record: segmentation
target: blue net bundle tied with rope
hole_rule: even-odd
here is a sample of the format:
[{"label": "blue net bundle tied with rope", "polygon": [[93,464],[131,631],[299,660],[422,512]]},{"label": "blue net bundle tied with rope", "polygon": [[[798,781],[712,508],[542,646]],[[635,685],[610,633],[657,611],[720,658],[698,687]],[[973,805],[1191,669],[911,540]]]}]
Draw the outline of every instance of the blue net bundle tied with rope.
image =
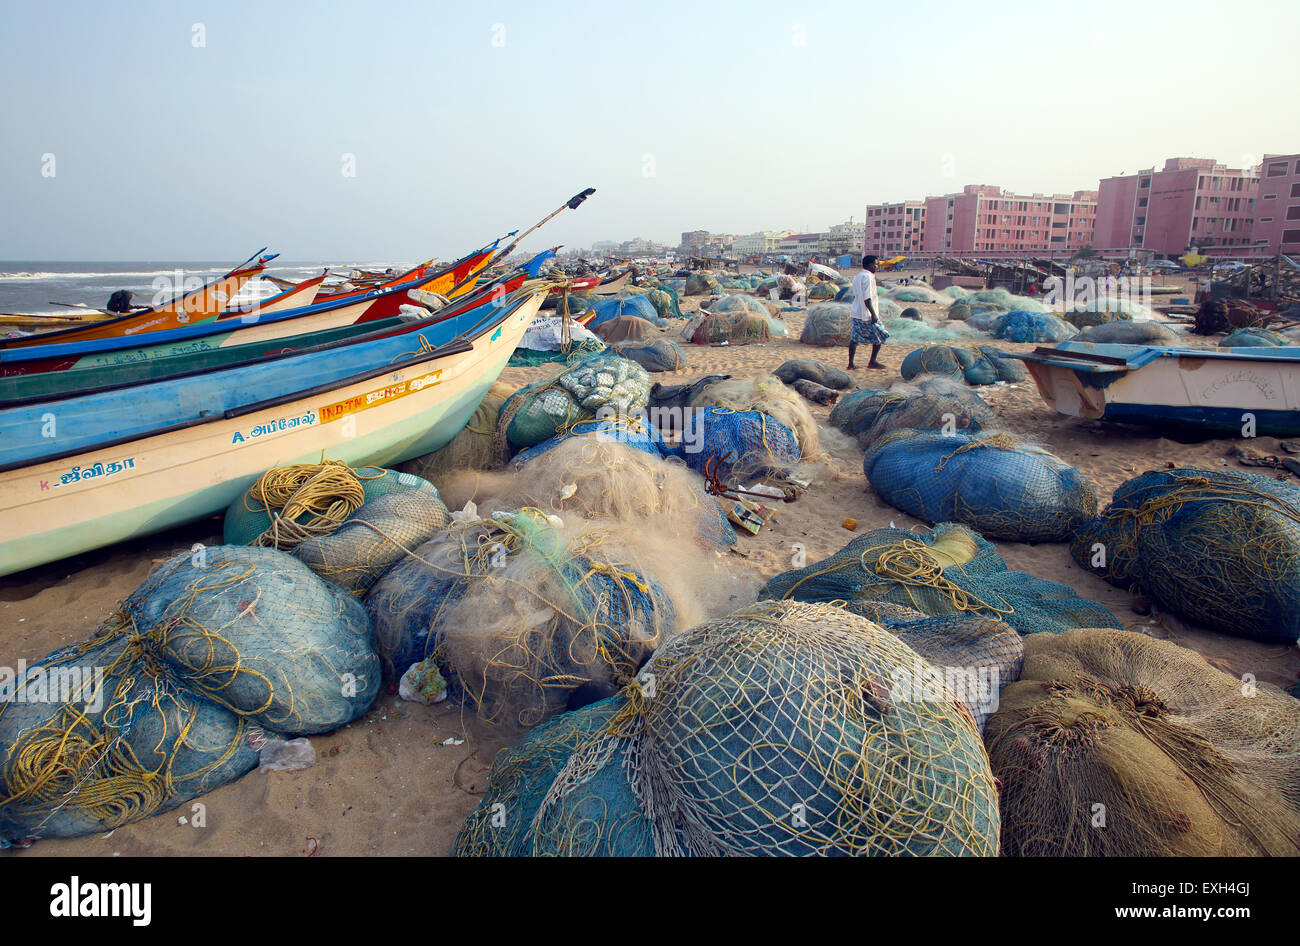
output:
[{"label": "blue net bundle tied with rope", "polygon": [[490,794],[466,822],[456,842],[456,854],[654,854],[660,856],[763,856],[994,855],[998,849],[997,793],[974,722],[949,689],[908,687],[910,670],[926,663],[890,632],[837,606],[762,601],[749,609],[690,629],[663,646],[618,698],[563,717],[502,757],[489,776]]},{"label": "blue net bundle tied with rope", "polygon": [[957,522],[968,526],[987,538],[1029,542],[1068,541],[1076,528],[1096,515],[1098,506],[1096,489],[1084,474],[1047,451],[1008,433],[955,433],[902,429],[880,436],[865,450],[864,473],[875,491],[886,503],[930,523]]},{"label": "blue net bundle tied with rope", "polygon": [[690,421],[696,428],[697,436],[684,439],[671,453],[708,478],[727,484],[762,476],[798,463],[801,457],[799,446],[794,434],[789,428],[768,415],[758,411],[742,411],[713,407],[694,414]]},{"label": "blue net bundle tied with rope", "polygon": [[486,722],[532,726],[561,709],[580,687],[616,689],[674,629],[676,609],[660,583],[626,563],[611,560],[601,549],[602,534],[594,530],[567,541],[538,509],[496,514],[493,522],[456,523],[388,572],[373,588],[366,600],[385,667],[400,675],[407,659],[434,659],[454,696],[471,703]]},{"label": "blue net bundle tied with rope", "polygon": [[651,300],[642,295],[632,295],[628,296],[618,296],[598,301],[592,307],[594,314],[586,324],[590,330],[613,319],[625,316],[641,318],[659,327],[666,325],[666,321],[662,318]]},{"label": "blue net bundle tied with rope", "polygon": [[1198,623],[1232,635],[1265,642],[1297,643],[1300,632],[1300,486],[1252,473],[1225,470],[1177,469],[1145,473],[1122,484],[1100,516],[1078,528],[1070,549],[1076,562],[1113,584],[1142,591],[1166,609]]},{"label": "blue net bundle tied with rope", "polygon": [[772,373],[784,383],[790,384],[799,379],[807,380],[835,390],[847,390],[853,387],[853,380],[847,372],[811,359],[793,359],[784,362]]},{"label": "blue net bundle tied with rope", "polygon": [[665,341],[618,342],[612,347],[616,353],[637,363],[648,371],[657,373],[684,369],[688,366],[685,354],[677,342]]},{"label": "blue net bundle tied with rope", "polygon": [[999,619],[1023,634],[1045,632],[1058,633],[1076,627],[1122,627],[1118,619],[1100,603],[1080,598],[1076,589],[1009,569],[992,544],[961,524],[942,523],[929,530],[875,529],[853,539],[842,550],[823,560],[775,576],[759,592],[760,599],[791,599],[816,602],[847,601],[882,601],[902,605],[929,615],[972,615]]},{"label": "blue net bundle tied with rope", "polygon": [[372,704],[379,687],[379,670],[364,609],[349,595],[316,577],[306,566],[284,553],[265,548],[211,547],[176,556],[158,569],[116,609],[89,640],[51,654],[8,686],[0,707],[0,840],[70,836],[111,829],[165,810],[241,776],[257,764],[260,747],[271,737],[328,732],[355,720]]}]

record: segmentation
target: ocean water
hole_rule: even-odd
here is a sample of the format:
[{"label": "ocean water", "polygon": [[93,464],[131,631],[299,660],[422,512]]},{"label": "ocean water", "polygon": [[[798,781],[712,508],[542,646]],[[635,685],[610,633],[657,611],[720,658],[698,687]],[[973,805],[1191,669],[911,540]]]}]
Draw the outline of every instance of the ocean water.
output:
[{"label": "ocean water", "polygon": [[[170,295],[173,288],[193,278],[205,283],[228,272],[241,261],[197,262],[141,261],[129,262],[64,262],[0,260],[0,313],[47,314],[68,313],[69,309],[56,303],[79,303],[97,308],[105,306],[113,292],[123,289],[133,292],[133,305],[149,305],[160,289]],[[313,261],[283,261],[277,258],[265,272],[280,278],[298,281],[317,275],[328,265],[332,271],[327,286],[344,278],[356,267],[381,271],[391,266],[399,273],[414,263]],[[244,287],[235,302],[253,301],[280,291],[272,283],[253,278]]]}]

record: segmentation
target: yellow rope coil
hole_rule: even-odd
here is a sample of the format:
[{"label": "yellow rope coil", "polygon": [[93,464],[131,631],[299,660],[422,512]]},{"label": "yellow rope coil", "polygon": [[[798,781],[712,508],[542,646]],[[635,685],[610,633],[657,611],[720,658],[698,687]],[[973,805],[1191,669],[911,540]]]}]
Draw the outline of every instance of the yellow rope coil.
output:
[{"label": "yellow rope coil", "polygon": [[[327,460],[319,464],[302,464],[271,468],[244,495],[244,508],[251,512],[266,511],[272,523],[252,544],[288,551],[307,539],[331,534],[347,517],[366,501],[360,476],[344,461]],[[296,521],[303,515],[312,516],[305,522]],[[261,504],[261,510],[249,503],[254,500]]]}]

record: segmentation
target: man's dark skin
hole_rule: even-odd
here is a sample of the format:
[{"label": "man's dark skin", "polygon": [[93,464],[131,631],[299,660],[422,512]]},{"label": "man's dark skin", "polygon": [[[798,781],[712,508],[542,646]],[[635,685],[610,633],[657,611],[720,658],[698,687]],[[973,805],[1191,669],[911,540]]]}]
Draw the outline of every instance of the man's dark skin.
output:
[{"label": "man's dark skin", "polygon": [[[877,359],[881,344],[873,344],[867,368],[884,368]],[[856,370],[854,359],[858,343],[850,340],[848,348],[848,370]],[[878,323],[878,316],[871,299],[864,299],[864,305],[871,317],[871,322]],[[872,260],[864,268],[874,275],[878,269],[878,260]]]}]

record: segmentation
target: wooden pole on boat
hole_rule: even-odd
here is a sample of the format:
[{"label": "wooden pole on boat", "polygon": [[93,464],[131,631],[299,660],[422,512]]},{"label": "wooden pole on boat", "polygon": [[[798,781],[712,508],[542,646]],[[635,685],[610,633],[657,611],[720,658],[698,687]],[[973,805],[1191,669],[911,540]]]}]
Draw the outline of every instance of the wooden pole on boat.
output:
[{"label": "wooden pole on boat", "polygon": [[589,197],[596,192],[594,188],[587,188],[567,201],[536,224],[517,237],[505,248],[497,252],[492,262],[506,258],[522,240],[559,214],[565,209],[576,209]]}]

